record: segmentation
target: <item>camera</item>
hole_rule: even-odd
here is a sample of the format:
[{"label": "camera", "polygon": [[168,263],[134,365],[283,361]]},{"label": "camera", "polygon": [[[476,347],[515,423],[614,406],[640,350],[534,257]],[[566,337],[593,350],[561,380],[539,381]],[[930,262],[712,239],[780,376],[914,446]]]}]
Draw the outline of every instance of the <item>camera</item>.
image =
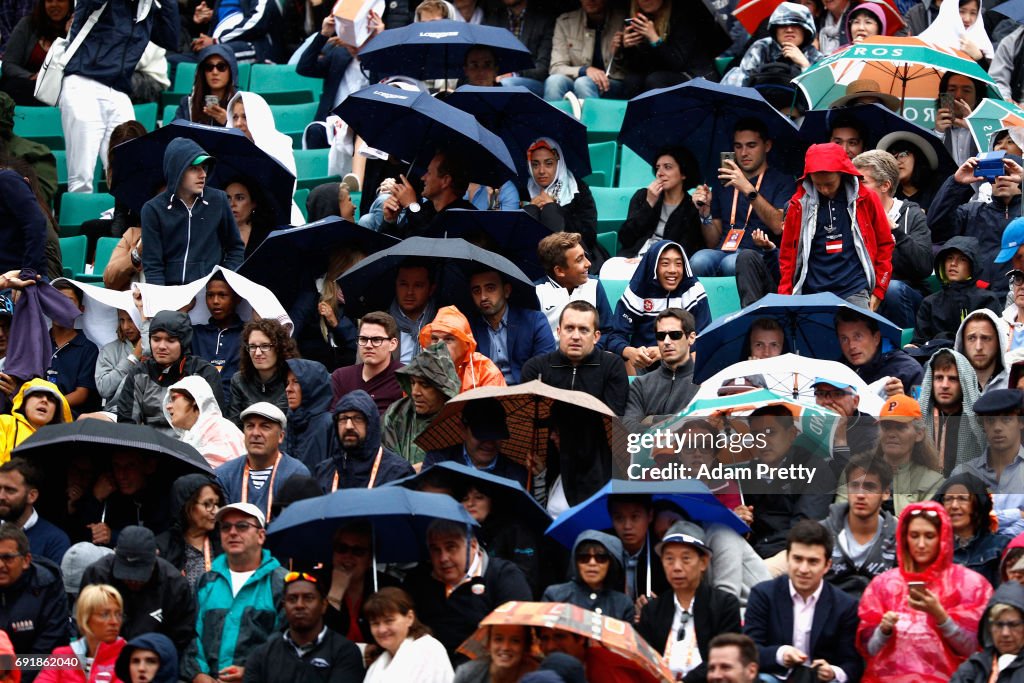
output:
[{"label": "camera", "polygon": [[977,155],[978,163],[974,170],[974,177],[981,178],[993,184],[998,176],[1005,175],[1004,165],[1003,160],[1005,156],[1005,151],[992,151]]}]

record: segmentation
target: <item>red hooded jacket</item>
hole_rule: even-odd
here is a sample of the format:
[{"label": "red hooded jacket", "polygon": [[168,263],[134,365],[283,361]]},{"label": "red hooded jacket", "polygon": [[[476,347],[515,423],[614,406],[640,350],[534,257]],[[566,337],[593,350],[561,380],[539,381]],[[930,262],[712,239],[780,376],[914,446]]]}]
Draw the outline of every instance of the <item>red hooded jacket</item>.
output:
[{"label": "red hooded jacket", "polygon": [[[779,254],[780,277],[779,294],[798,294],[806,274],[806,260],[815,229],[815,225],[805,225],[803,213],[804,201],[812,187],[809,175],[815,172],[836,172],[860,178],[861,174],[852,164],[842,147],[834,143],[814,144],[808,149],[805,159],[805,171],[797,190],[790,200],[785,218]],[[869,283],[873,282],[872,294],[883,300],[891,277],[894,241],[889,220],[878,196],[875,192],[858,183],[855,214],[854,241],[858,248],[856,254],[863,266]]]}]

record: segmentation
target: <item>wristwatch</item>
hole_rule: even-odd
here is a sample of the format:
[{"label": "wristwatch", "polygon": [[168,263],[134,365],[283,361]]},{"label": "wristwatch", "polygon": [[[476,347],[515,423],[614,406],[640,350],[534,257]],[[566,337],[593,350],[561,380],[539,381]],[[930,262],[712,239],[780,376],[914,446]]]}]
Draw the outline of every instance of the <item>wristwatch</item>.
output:
[{"label": "wristwatch", "polygon": [[421,210],[421,206],[419,202],[412,202],[406,207],[409,212],[413,213],[417,213]]},{"label": "wristwatch", "polygon": [[753,202],[758,198],[759,194],[758,190],[754,189],[746,195],[749,202]]}]

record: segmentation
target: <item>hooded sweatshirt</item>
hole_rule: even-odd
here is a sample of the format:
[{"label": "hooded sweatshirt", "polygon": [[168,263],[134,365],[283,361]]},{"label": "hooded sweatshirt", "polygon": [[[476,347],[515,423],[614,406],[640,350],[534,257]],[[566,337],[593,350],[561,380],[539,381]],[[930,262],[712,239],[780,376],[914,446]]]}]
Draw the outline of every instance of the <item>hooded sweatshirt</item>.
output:
[{"label": "hooded sweatshirt", "polygon": [[343,448],[336,429],[332,430],[330,458],[321,461],[315,471],[315,477],[325,493],[329,493],[340,488],[372,488],[414,474],[413,466],[400,456],[381,446],[380,417],[374,401],[365,391],[357,390],[348,394],[339,401],[335,408],[335,415],[349,411],[356,411],[366,418],[366,436],[362,445],[350,450]]},{"label": "hooded sweatshirt", "polygon": [[450,356],[441,341],[426,348],[412,359],[411,363],[395,371],[396,379],[406,395],[389,407],[383,418],[382,439],[384,447],[397,453],[412,464],[423,462],[425,451],[414,441],[428,427],[435,414],[423,415],[416,413],[411,393],[411,378],[415,377],[426,380],[442,393],[446,401],[460,394],[461,383]]},{"label": "hooded sweatshirt", "polygon": [[[632,623],[635,611],[632,601],[621,591],[612,589],[611,586],[623,586],[625,573],[622,561],[624,554],[622,543],[617,537],[596,530],[588,530],[580,533],[573,546],[569,561],[569,582],[549,586],[543,593],[542,602],[569,603],[606,616]],[[588,541],[599,544],[611,557],[602,589],[594,592],[579,576],[575,555],[581,544]]]},{"label": "hooded sweatshirt", "polygon": [[783,63],[795,70],[794,75],[800,73],[800,67],[782,55],[782,46],[776,39],[776,29],[785,26],[797,26],[803,30],[803,39],[799,46],[802,53],[812,65],[824,56],[813,44],[817,32],[813,17],[809,9],[803,5],[793,2],[782,2],[770,15],[768,27],[768,37],[757,40],[750,46],[737,67],[730,70],[723,78],[721,82],[726,85],[741,86],[750,86],[752,75],[765,65],[772,63]]},{"label": "hooded sweatshirt", "polygon": [[196,196],[192,205],[188,206],[178,193],[185,172],[197,158],[208,155],[196,142],[185,138],[176,138],[168,144],[164,154],[163,169],[168,188],[144,205],[141,216],[143,242],[146,246],[142,257],[144,274],[148,284],[179,285],[188,283],[208,275],[216,264],[235,271],[242,264],[244,247],[225,192],[209,186],[209,176],[204,191]]},{"label": "hooded sweatshirt", "polygon": [[1024,533],[1013,538],[1004,550],[1000,562],[1000,583],[1004,583],[1008,581],[1008,572],[1010,569],[1022,555],[1018,555],[1014,558],[1012,563],[1008,561],[1012,551],[1019,549],[1024,549]]},{"label": "hooded sweatshirt", "polygon": [[171,417],[167,409],[172,390],[180,390],[190,395],[198,407],[199,415],[193,426],[187,430],[173,427],[176,438],[192,446],[204,456],[211,469],[246,453],[243,434],[232,422],[223,417],[219,406],[210,386],[204,378],[193,375],[183,378],[169,387],[164,402],[164,415],[167,423],[171,425]]},{"label": "hooded sweatshirt", "polygon": [[468,321],[456,306],[447,306],[440,309],[432,322],[424,327],[419,334],[419,343],[422,349],[431,344],[431,336],[434,332],[451,334],[464,343],[467,347],[464,355],[459,359],[453,359],[457,373],[460,378],[462,392],[484,386],[506,386],[505,379],[499,368],[487,357],[476,351],[477,344]]},{"label": "hooded sweatshirt", "polygon": [[[856,644],[867,663],[862,683],[913,681],[920,683],[946,683],[967,654],[954,652],[950,639],[963,649],[969,649],[977,636],[979,619],[992,592],[991,585],[979,574],[967,568],[953,563],[953,534],[949,517],[942,505],[932,501],[909,504],[900,516],[897,528],[897,566],[872,580],[860,600],[858,612],[860,623],[857,630]],[[937,517],[940,523],[938,555],[935,560],[920,572],[910,572],[906,540],[907,526],[919,514]],[[921,581],[937,598],[955,625],[955,632],[944,638],[931,616],[908,606],[909,585],[910,581]],[[871,654],[869,648],[884,614],[890,611],[899,612],[900,616],[892,635],[882,642],[880,648]]]},{"label": "hooded sweatshirt", "polygon": [[288,408],[287,419],[287,427],[282,449],[305,464],[310,471],[315,471],[317,465],[328,457],[333,422],[329,407],[332,397],[330,378],[325,367],[316,361],[289,358],[286,362],[289,370],[294,374],[301,389],[301,403],[297,409]]},{"label": "hooded sweatshirt", "polygon": [[58,406],[50,424],[63,423],[69,423],[73,420],[71,410],[67,401],[54,384],[45,380],[37,378],[24,383],[14,395],[12,413],[5,415],[0,415],[0,464],[8,461],[12,450],[37,431],[36,427],[29,422],[23,411],[26,390],[35,387],[44,387],[48,393],[57,398]]},{"label": "hooded sweatshirt", "polygon": [[[950,679],[951,683],[970,683],[991,681],[994,661],[999,657],[998,651],[995,647],[990,628],[992,608],[996,605],[1007,605],[1015,608],[1024,617],[1024,587],[1013,580],[1000,586],[990,599],[981,620],[978,631],[979,642],[984,649],[972,655],[965,663],[961,665],[954,676]],[[999,670],[995,683],[1024,683],[1024,652],[1020,652]]]},{"label": "hooded sweatshirt", "polygon": [[178,654],[172,641],[165,635],[158,633],[147,633],[131,639],[122,649],[115,664],[115,673],[120,680],[126,682],[131,681],[129,666],[132,654],[137,650],[147,650],[158,654],[160,666],[150,683],[175,683],[178,679]]},{"label": "hooded sweatshirt", "polygon": [[[943,458],[943,472],[948,475],[955,467],[975,459],[983,454],[987,442],[984,432],[976,420],[973,406],[981,394],[973,367],[962,353],[949,349],[942,349],[935,353],[926,364],[919,401],[925,422],[925,431]],[[933,400],[933,370],[935,361],[941,354],[949,354],[955,359],[962,395],[962,406],[959,415],[944,416]]]},{"label": "hooded sweatshirt", "polygon": [[[636,347],[656,345],[654,319],[660,312],[673,307],[685,309],[693,315],[698,333],[711,323],[710,309],[705,289],[694,274],[683,249],[678,243],[664,240],[653,244],[642,258],[615,308],[612,332],[606,346],[607,350],[618,356],[629,346]],[[670,247],[677,249],[682,256],[683,270],[676,286],[672,291],[665,290],[657,279],[657,266],[663,252]]]},{"label": "hooded sweatshirt", "polygon": [[[218,56],[225,60],[229,67],[231,77],[227,89],[227,96],[221,104],[225,109],[228,101],[238,89],[239,82],[237,61],[233,50],[222,43],[218,43],[209,46],[200,51],[197,57],[199,66],[197,70],[197,79],[205,79],[203,64],[209,57]],[[192,120],[191,112],[194,98],[203,96],[194,85],[190,94],[182,97],[179,106],[174,115],[174,119]],[[204,115],[203,120],[195,121],[206,125],[221,126],[216,121]],[[227,110],[228,121],[231,117],[231,111]]]},{"label": "hooded sweatshirt", "polygon": [[[979,283],[976,274],[978,270],[978,241],[975,237],[958,236],[949,240],[935,255],[935,272],[942,284],[942,290],[926,297],[918,309],[913,344],[922,345],[931,339],[950,339],[968,314],[979,309],[988,309],[1000,314],[1002,310],[1001,302],[997,296]],[[945,271],[945,260],[952,252],[959,252],[968,260],[970,271],[970,278],[960,281],[950,281]]]},{"label": "hooded sweatshirt", "polygon": [[877,194],[863,186],[859,181],[861,175],[851,162],[842,148],[834,143],[814,144],[806,151],[805,170],[797,190],[791,199],[786,213],[780,247],[780,294],[802,294],[811,261],[842,253],[846,246],[842,245],[838,253],[832,250],[831,244],[827,245],[828,254],[816,254],[812,252],[822,201],[810,178],[812,172],[840,172],[847,203],[845,220],[849,220],[852,237],[852,254],[843,254],[845,258],[855,257],[862,269],[869,293],[883,300],[891,277],[894,242],[888,218]]},{"label": "hooded sweatshirt", "polygon": [[1009,325],[1001,318],[999,314],[988,309],[982,309],[971,313],[963,320],[957,331],[954,340],[954,350],[966,356],[963,337],[965,328],[970,321],[980,317],[989,318],[995,327],[999,351],[996,358],[996,366],[986,385],[978,388],[982,394],[993,389],[1007,389],[1010,365],[1007,361],[1006,353],[1010,337]]},{"label": "hooded sweatshirt", "polygon": [[841,502],[830,505],[829,515],[821,524],[830,532],[835,540],[831,559],[832,565],[825,578],[833,585],[854,597],[860,597],[869,582],[876,576],[893,567],[896,559],[896,536],[897,518],[883,508],[879,512],[878,529],[860,561],[856,562],[849,553],[852,538],[847,525],[850,502]]}]

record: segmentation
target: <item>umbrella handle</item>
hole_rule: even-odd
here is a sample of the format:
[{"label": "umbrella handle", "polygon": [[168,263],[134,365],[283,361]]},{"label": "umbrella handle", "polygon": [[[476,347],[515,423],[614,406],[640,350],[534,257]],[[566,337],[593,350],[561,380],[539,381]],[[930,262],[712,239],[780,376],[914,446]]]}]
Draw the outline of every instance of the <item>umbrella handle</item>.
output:
[{"label": "umbrella handle", "polygon": [[375,529],[371,524],[371,545],[372,549],[371,556],[372,560],[371,569],[373,577],[373,586],[375,594],[379,590],[378,586],[376,552],[376,538]]}]

